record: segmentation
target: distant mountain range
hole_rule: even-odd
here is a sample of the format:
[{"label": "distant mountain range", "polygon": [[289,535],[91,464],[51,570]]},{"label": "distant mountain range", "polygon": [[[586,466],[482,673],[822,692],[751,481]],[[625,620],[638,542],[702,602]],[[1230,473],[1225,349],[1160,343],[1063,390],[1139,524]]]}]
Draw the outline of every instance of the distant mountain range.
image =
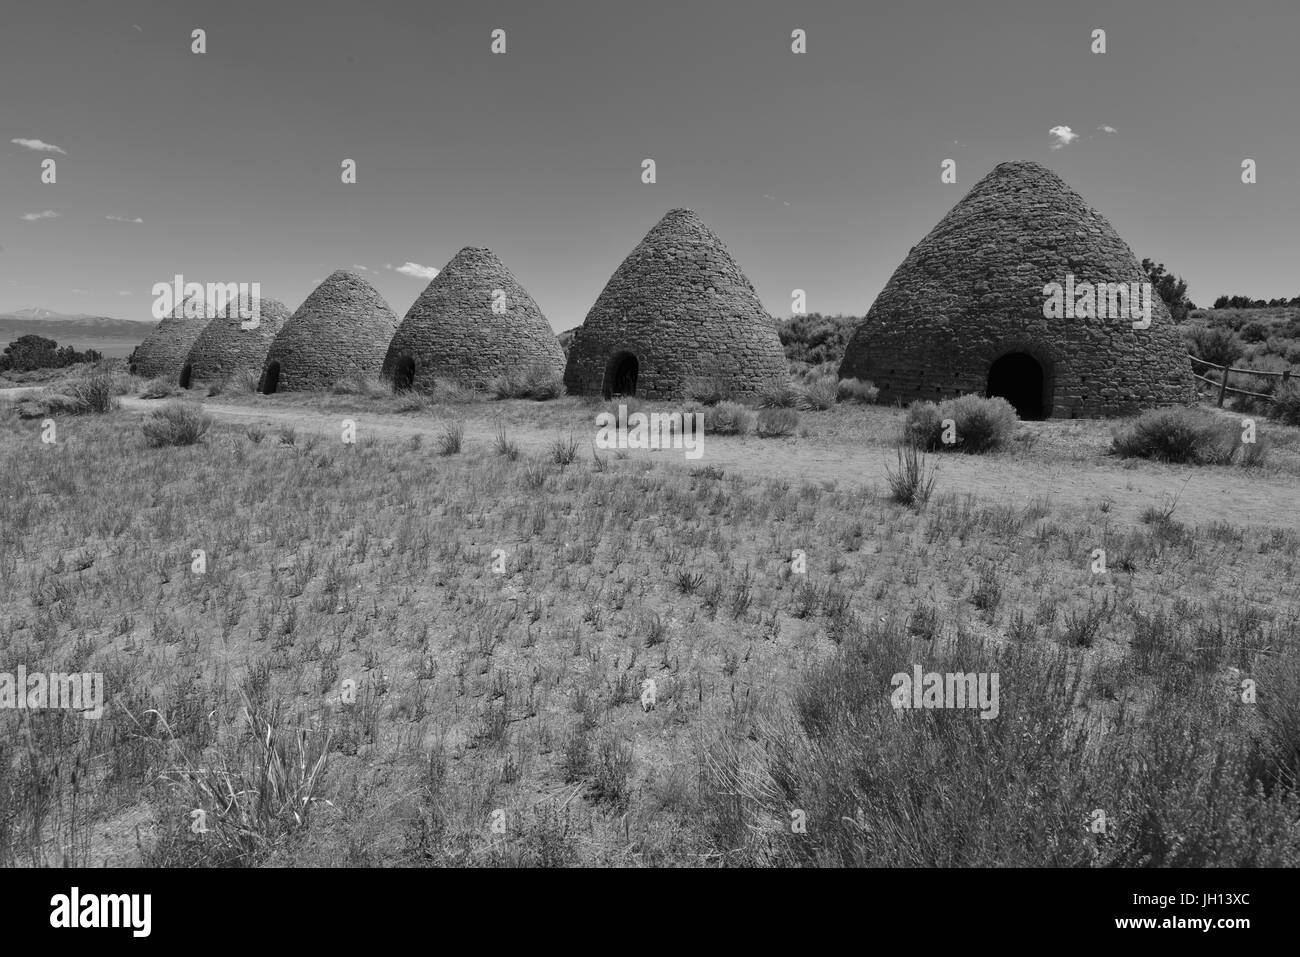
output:
[{"label": "distant mountain range", "polygon": [[43,321],[97,320],[109,322],[133,322],[137,320],[122,320],[88,314],[65,314],[39,307],[16,310],[8,313],[0,313],[0,320]]},{"label": "distant mountain range", "polygon": [[95,349],[107,357],[126,357],[148,334],[154,325],[153,321],[139,321],[81,314],[64,314],[44,308],[28,308],[0,314],[0,348],[23,335],[36,335],[55,340],[61,346],[70,345],[79,350]]}]

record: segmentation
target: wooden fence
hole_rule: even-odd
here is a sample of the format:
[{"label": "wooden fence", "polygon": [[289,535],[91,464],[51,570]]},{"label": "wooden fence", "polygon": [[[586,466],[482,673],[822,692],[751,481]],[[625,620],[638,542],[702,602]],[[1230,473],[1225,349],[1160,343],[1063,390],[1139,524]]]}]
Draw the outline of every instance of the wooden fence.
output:
[{"label": "wooden fence", "polygon": [[1291,379],[1291,371],[1277,372],[1233,368],[1218,365],[1193,356],[1186,356],[1199,366],[1202,366],[1221,371],[1221,379],[1216,381],[1193,371],[1193,377],[1218,389],[1217,406],[1221,408],[1224,404],[1226,394],[1230,392],[1237,395],[1246,395],[1275,402],[1275,396],[1229,387],[1228,383],[1231,373],[1254,376],[1282,378],[1278,392],[1285,388]]}]

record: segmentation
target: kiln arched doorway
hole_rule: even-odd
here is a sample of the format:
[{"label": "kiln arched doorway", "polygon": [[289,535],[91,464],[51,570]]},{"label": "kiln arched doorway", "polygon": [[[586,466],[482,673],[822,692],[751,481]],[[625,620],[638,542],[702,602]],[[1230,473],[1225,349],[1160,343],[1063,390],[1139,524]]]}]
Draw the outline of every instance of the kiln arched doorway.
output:
[{"label": "kiln arched doorway", "polygon": [[1048,377],[1045,369],[1038,359],[1026,352],[1007,352],[994,361],[989,368],[986,395],[990,397],[998,396],[1004,398],[1014,407],[1019,418],[1023,420],[1041,420],[1049,417],[1052,408],[1047,393]]},{"label": "kiln arched doorway", "polygon": [[639,369],[639,363],[635,355],[625,350],[611,355],[606,368],[602,395],[607,399],[617,396],[629,397],[636,395],[637,381]]},{"label": "kiln arched doorway", "polygon": [[410,391],[413,387],[415,372],[415,363],[414,358],[408,355],[403,355],[396,362],[393,375],[393,388],[395,392]]}]

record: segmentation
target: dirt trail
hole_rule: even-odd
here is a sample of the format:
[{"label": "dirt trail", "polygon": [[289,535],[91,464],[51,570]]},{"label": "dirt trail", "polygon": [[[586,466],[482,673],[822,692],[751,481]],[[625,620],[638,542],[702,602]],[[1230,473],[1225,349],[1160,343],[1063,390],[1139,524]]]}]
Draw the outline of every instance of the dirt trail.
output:
[{"label": "dirt trail", "polygon": [[[1175,517],[1191,525],[1220,521],[1233,525],[1300,529],[1300,484],[1291,476],[1262,475],[1228,467],[1178,467],[1146,463],[1127,467],[1120,462],[1072,462],[1058,458],[1041,459],[936,455],[936,492],[968,493],[990,502],[1023,506],[1044,495],[1057,505],[1086,506],[1111,501],[1110,518],[1118,523],[1136,523],[1145,509],[1179,496]],[[884,486],[886,470],[896,464],[892,449],[813,440],[740,438],[705,436],[703,457],[687,461],[682,451],[632,451],[628,456],[683,468],[710,466],[752,477],[836,484],[841,487]],[[400,441],[420,434],[432,443],[445,429],[448,419],[409,415],[401,417],[244,405],[227,396],[204,406],[217,420],[232,423],[263,423],[273,428],[289,426],[303,432],[338,437],[344,417],[357,422],[357,436]],[[469,408],[464,418],[466,448],[491,448],[498,426],[490,414]],[[545,452],[561,431],[511,426],[508,435],[526,454]],[[143,413],[158,406],[156,401],[123,398],[123,409]],[[589,440],[579,452],[583,458],[592,452]]]}]

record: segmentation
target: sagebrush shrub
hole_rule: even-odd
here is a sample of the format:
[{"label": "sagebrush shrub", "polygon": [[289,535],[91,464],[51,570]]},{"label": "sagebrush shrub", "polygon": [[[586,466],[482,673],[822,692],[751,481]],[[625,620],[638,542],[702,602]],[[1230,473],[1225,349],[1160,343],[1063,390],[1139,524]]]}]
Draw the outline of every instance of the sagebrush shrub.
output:
[{"label": "sagebrush shrub", "polygon": [[556,373],[538,374],[529,377],[526,381],[526,387],[529,393],[528,397],[540,401],[545,401],[564,397],[567,391],[561,374]]},{"label": "sagebrush shrub", "polygon": [[981,453],[1002,447],[1014,433],[1018,420],[1015,410],[1006,400],[1000,397],[987,398],[975,395],[967,395],[941,404],[940,409],[943,418],[952,418],[956,426],[957,445],[964,452]]},{"label": "sagebrush shrub", "polygon": [[199,443],[212,424],[212,418],[196,403],[182,401],[169,403],[154,411],[142,425],[142,430],[148,445],[155,447],[193,445]]},{"label": "sagebrush shrub", "polygon": [[1234,332],[1226,328],[1201,326],[1189,328],[1185,333],[1189,348],[1193,355],[1208,362],[1222,366],[1230,366],[1241,357],[1243,349]]},{"label": "sagebrush shrub", "polygon": [[705,431],[717,434],[733,434],[742,435],[748,433],[754,425],[755,417],[749,409],[738,403],[724,401],[707,409],[705,413]]},{"label": "sagebrush shrub", "polygon": [[763,408],[796,408],[801,402],[801,390],[792,383],[787,382],[771,388],[762,393],[759,404]]},{"label": "sagebrush shrub", "polygon": [[1271,411],[1271,416],[1284,424],[1295,426],[1300,426],[1300,384],[1288,383],[1285,387],[1278,390]]},{"label": "sagebrush shrub", "polygon": [[[1003,398],[967,395],[938,404],[916,401],[908,408],[904,424],[902,440],[928,451],[956,450],[976,454],[997,450],[1005,445],[1013,436],[1018,420],[1014,408]],[[951,420],[953,442],[944,442],[944,420]]]},{"label": "sagebrush shrub", "polygon": [[855,378],[847,378],[839,381],[837,385],[838,398],[842,401],[854,401],[867,404],[873,403],[877,400],[880,390],[869,381]]},{"label": "sagebrush shrub", "polygon": [[259,380],[258,374],[254,371],[245,369],[236,372],[227,377],[223,384],[224,391],[233,394],[250,394],[256,392]]},{"label": "sagebrush shrub", "polygon": [[1255,468],[1262,467],[1267,460],[1269,445],[1264,439],[1258,438],[1254,443],[1240,443],[1239,464],[1244,468]]},{"label": "sagebrush shrub", "polygon": [[[1268,658],[1286,666],[1267,677],[1278,693],[1246,715],[1215,673],[1159,682],[1141,708],[1142,719],[1111,718],[1094,733],[1080,733],[1074,702],[1085,672],[1070,648],[1044,647],[1047,642],[963,642],[922,652],[927,672],[1000,675],[1003,692],[996,720],[934,721],[883,703],[879,688],[889,686],[897,661],[917,661],[916,637],[900,615],[850,633],[830,659],[813,664],[791,696],[793,717],[761,731],[758,746],[723,735],[705,751],[709,786],[700,791],[716,821],[731,822],[723,843],[742,862],[821,866],[1099,866],[1122,867],[1293,866],[1300,857],[1300,799],[1297,794],[1300,671],[1292,659]],[[787,813],[790,807],[802,808],[812,826],[803,835],[777,830],[756,841],[748,822]],[[1079,825],[1076,807],[1083,803],[1107,808],[1107,818],[1124,821],[1100,842]],[[740,755],[766,755],[762,768],[780,787],[749,788],[757,773]],[[1035,827],[1016,829],[1027,803],[1035,809]],[[1035,694],[1006,694],[1008,687],[1035,688]],[[1020,632],[1032,626],[1019,617]]]},{"label": "sagebrush shrub", "polygon": [[429,399],[424,395],[414,390],[407,390],[397,394],[395,409],[398,413],[427,411],[429,407]]},{"label": "sagebrush shrub", "polygon": [[118,396],[137,394],[140,383],[140,379],[120,369],[112,371],[113,393]]},{"label": "sagebrush shrub", "polygon": [[116,385],[113,375],[106,371],[94,371],[73,383],[69,390],[69,394],[76,404],[78,413],[100,414],[107,413],[119,407],[120,403],[116,397]]},{"label": "sagebrush shrub", "polygon": [[178,394],[182,391],[178,385],[164,378],[156,378],[146,382],[141,389],[139,397],[143,399],[152,399],[167,398]]},{"label": "sagebrush shrub", "polygon": [[832,379],[817,379],[801,387],[801,405],[806,409],[816,411],[822,411],[834,408],[838,400],[838,390],[837,383]]},{"label": "sagebrush shrub", "polygon": [[942,446],[942,417],[939,412],[939,408],[934,402],[918,400],[909,405],[904,420],[902,440],[905,444],[915,445],[930,452]]},{"label": "sagebrush shrub", "polygon": [[61,414],[73,415],[78,414],[79,405],[76,399],[66,395],[45,391],[39,393],[20,396],[13,405],[21,419],[36,419]]},{"label": "sagebrush shrub", "polygon": [[719,377],[708,377],[702,376],[689,379],[684,385],[684,393],[687,399],[707,406],[712,406],[732,398],[733,390],[725,380]]},{"label": "sagebrush shrub", "polygon": [[516,377],[508,375],[501,375],[490,380],[487,385],[487,390],[492,397],[499,400],[517,398],[520,390],[520,384]]},{"label": "sagebrush shrub", "polygon": [[1240,433],[1234,423],[1204,411],[1185,408],[1167,408],[1149,411],[1115,430],[1112,441],[1114,451],[1124,457],[1138,457],[1176,464],[1226,464],[1233,459]]},{"label": "sagebrush shrub", "polygon": [[799,424],[799,415],[794,409],[786,408],[767,408],[759,411],[755,428],[756,434],[763,438],[774,437],[779,437],[791,434]]},{"label": "sagebrush shrub", "polygon": [[1241,340],[1246,343],[1262,343],[1268,339],[1271,331],[1269,324],[1256,320],[1247,323],[1239,330],[1238,334]]},{"label": "sagebrush shrub", "polygon": [[475,389],[454,380],[437,378],[433,382],[428,393],[430,399],[434,402],[438,403],[457,404],[473,402],[482,398],[482,394]]},{"label": "sagebrush shrub", "polygon": [[488,383],[487,390],[495,399],[528,398],[543,401],[563,397],[566,393],[561,374],[544,369],[532,369],[522,374],[497,376]]}]

